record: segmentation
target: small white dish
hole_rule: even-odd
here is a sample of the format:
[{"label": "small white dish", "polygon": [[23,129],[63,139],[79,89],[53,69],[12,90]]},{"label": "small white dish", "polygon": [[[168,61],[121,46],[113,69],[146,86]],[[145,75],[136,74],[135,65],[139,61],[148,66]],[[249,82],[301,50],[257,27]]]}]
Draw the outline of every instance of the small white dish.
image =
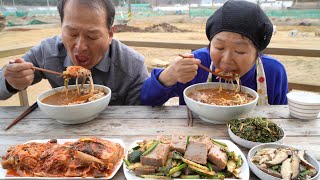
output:
[{"label": "small white dish", "polygon": [[[72,180],[76,179],[80,180],[89,179],[97,179],[93,177],[6,177],[7,170],[2,168],[2,166],[0,166],[0,179],[16,179],[20,180],[25,179],[51,179],[49,180],[56,179],[72,179]],[[123,161],[122,157],[120,161],[117,165],[113,172],[107,177],[103,177],[98,179],[104,180],[111,179],[112,179],[116,173],[117,173],[121,166],[123,162]],[[105,140],[106,140],[120,144],[124,149],[125,147],[124,142],[120,139],[112,138],[101,138]],[[57,143],[59,144],[63,144],[67,142],[75,142],[80,139],[57,139]],[[42,140],[33,140],[25,142],[26,143],[34,142],[39,143],[46,143],[51,139],[46,139]]]},{"label": "small white dish", "polygon": [[[264,172],[257,167],[251,160],[251,159],[256,153],[258,151],[265,148],[279,148],[283,147],[286,148],[290,147],[291,148],[295,148],[290,146],[280,144],[270,143],[266,143],[268,144],[264,144],[258,145],[256,146],[251,149],[250,150],[247,157],[249,166],[251,171],[258,177],[262,180],[281,180],[281,179],[270,175]],[[319,171],[320,169],[318,161],[313,157],[307,153],[305,155],[305,159],[315,167],[317,171],[317,175],[310,179],[311,180],[318,180],[319,176],[320,178],[320,173]]]},{"label": "small white dish", "polygon": [[[255,142],[251,141],[241,138],[233,133],[231,129],[228,126],[228,133],[231,139],[236,143],[241,146],[249,149],[253,147],[261,144],[265,144],[266,143],[259,142]],[[278,126],[279,127],[281,132],[280,133],[282,134],[282,138],[277,141],[271,143],[282,143],[282,142],[285,137],[285,133],[282,128]]]},{"label": "small white dish", "polygon": [[[250,172],[246,157],[245,156],[239,148],[232,142],[228,140],[216,140],[218,141],[226,144],[230,151],[234,151],[236,155],[240,155],[243,161],[240,174],[242,180],[249,180],[250,176]],[[136,176],[133,172],[128,170],[125,163],[123,163],[123,169],[126,179],[131,180],[145,180],[145,178],[143,178]],[[143,140],[137,140],[128,147],[128,150],[129,150],[137,146],[137,142],[141,142]],[[225,178],[225,180],[237,180],[235,179]],[[126,158],[128,155],[128,151],[126,152]]]}]

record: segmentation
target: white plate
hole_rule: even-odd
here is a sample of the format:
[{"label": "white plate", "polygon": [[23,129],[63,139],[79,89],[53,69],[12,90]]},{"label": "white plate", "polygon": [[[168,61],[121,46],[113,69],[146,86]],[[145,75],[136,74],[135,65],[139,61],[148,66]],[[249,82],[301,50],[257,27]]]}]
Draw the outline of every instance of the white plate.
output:
[{"label": "white plate", "polygon": [[[84,178],[82,177],[6,177],[6,174],[7,170],[2,168],[2,166],[0,166],[0,179],[51,179],[83,179],[97,179],[97,178],[89,177]],[[110,179],[115,175],[121,166],[123,162],[123,161],[122,157],[120,161],[117,165],[115,169],[110,176],[101,178],[98,178],[99,179],[103,180]],[[125,148],[124,143],[121,139],[110,138],[102,138],[100,139],[106,140],[120,144],[124,149],[124,146]],[[57,139],[57,143],[59,144],[63,144],[66,142],[75,142],[80,139]],[[24,144],[27,143],[33,142],[42,143],[46,143],[51,139],[45,139],[43,140],[33,140],[25,142]]]},{"label": "white plate", "polygon": [[[249,180],[250,174],[249,167],[245,156],[239,148],[232,142],[228,140],[216,140],[218,141],[226,144],[229,149],[229,151],[234,151],[236,155],[241,155],[242,161],[243,159],[243,164],[241,168],[241,171],[240,176],[241,176],[243,180]],[[146,178],[141,178],[137,176],[131,171],[129,171],[126,167],[125,163],[123,163],[123,168],[126,179],[131,180],[146,180]],[[128,150],[132,149],[132,148],[137,146],[137,142],[142,142],[142,140],[138,140],[128,147]],[[224,180],[232,180],[231,178],[227,178]],[[128,151],[127,151],[126,156],[127,158],[128,152]]]},{"label": "white plate", "polygon": [[[256,153],[258,151],[265,148],[292,148],[297,149],[297,148],[290,146],[279,144],[272,143],[269,143],[265,144],[261,144],[256,146],[251,149],[250,150],[248,154],[248,159],[250,168],[253,173],[262,180],[281,180],[281,179],[270,175],[264,172],[257,167],[251,160],[251,159]],[[307,153],[305,155],[305,159],[316,168],[317,172],[316,176],[315,176],[309,180],[318,180],[318,179],[320,176],[320,171],[319,173],[320,167],[320,166],[317,160],[313,157]]]}]

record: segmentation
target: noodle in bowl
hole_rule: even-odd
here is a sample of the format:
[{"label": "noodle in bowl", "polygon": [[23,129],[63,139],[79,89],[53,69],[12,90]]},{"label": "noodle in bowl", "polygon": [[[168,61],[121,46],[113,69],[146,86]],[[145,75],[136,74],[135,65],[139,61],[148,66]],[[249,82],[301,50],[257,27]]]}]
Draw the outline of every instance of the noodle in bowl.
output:
[{"label": "noodle in bowl", "polygon": [[[63,124],[77,124],[87,122],[97,117],[99,113],[105,109],[108,105],[110,101],[111,97],[111,89],[107,87],[102,85],[94,84],[94,89],[103,91],[106,95],[102,97],[89,102],[79,104],[63,105],[53,105],[42,102],[45,98],[49,96],[63,91],[65,87],[60,87],[49,90],[44,92],[38,96],[37,101],[39,107],[41,111],[45,113],[49,118],[55,119],[59,122]],[[69,85],[69,90],[76,90],[76,85]],[[87,90],[89,88],[89,84],[84,84],[84,86]]]},{"label": "noodle in bowl", "polygon": [[[254,98],[250,101],[243,104],[237,105],[215,105],[197,101],[189,97],[192,92],[205,89],[219,89],[219,82],[209,82],[205,83],[201,83],[192,85],[186,88],[183,93],[186,104],[190,110],[199,115],[202,120],[212,123],[219,124],[227,124],[230,119],[239,118],[247,116],[254,108],[256,105],[258,100],[258,96],[257,92],[247,87],[243,86],[240,86],[241,92],[245,93]],[[236,88],[232,84],[228,83],[221,83],[222,89],[225,90],[225,89],[229,90],[233,90]]]}]

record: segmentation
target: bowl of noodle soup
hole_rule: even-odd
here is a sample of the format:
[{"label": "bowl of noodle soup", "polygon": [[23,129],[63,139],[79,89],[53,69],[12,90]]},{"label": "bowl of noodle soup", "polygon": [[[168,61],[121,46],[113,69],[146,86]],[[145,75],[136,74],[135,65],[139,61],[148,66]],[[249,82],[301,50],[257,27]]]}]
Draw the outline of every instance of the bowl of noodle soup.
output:
[{"label": "bowl of noodle soup", "polygon": [[238,87],[240,91],[236,91],[237,87],[238,86],[230,83],[208,82],[206,83],[201,83],[192,85],[186,88],[183,93],[185,102],[189,109],[195,113],[203,120],[211,123],[220,124],[227,124],[229,120],[237,118],[245,117],[253,110],[256,105],[258,100],[258,96],[257,92],[247,87],[243,86]]},{"label": "bowl of noodle soup", "polygon": [[93,84],[94,93],[88,98],[83,99],[82,97],[84,97],[91,92],[89,84],[84,84],[82,92],[84,94],[80,96],[75,96],[77,89],[77,85],[69,85],[67,94],[64,87],[60,87],[49,90],[44,92],[38,96],[37,101],[39,107],[41,111],[45,113],[49,118],[55,119],[59,122],[63,124],[77,124],[86,122],[92,120],[97,117],[99,113],[105,109],[108,105],[110,101],[111,95],[111,89],[105,86],[101,85]]}]

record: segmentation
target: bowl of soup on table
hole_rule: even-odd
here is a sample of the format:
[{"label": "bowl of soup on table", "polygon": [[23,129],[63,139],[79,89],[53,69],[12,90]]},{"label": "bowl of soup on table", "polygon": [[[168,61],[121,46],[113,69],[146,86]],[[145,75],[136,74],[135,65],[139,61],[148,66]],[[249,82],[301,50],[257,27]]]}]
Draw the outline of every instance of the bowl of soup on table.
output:
[{"label": "bowl of soup on table", "polygon": [[238,86],[230,83],[208,82],[206,83],[201,83],[192,85],[188,87],[184,90],[184,99],[186,103],[190,110],[199,115],[202,120],[212,123],[219,124],[227,124],[229,120],[237,118],[244,117],[252,111],[256,105],[258,100],[258,96],[257,92],[247,87],[243,86]]},{"label": "bowl of soup on table", "polygon": [[49,90],[43,93],[38,96],[37,101],[39,108],[50,118],[55,119],[59,122],[63,124],[77,124],[86,122],[91,120],[97,117],[100,112],[104,110],[110,101],[111,95],[111,89],[105,86],[101,85],[94,85],[94,92],[90,94],[90,85],[84,84],[84,89],[79,96],[77,92],[77,85],[68,86],[68,92],[65,91],[64,87],[60,87]]},{"label": "bowl of soup on table", "polygon": [[[64,87],[60,87],[47,91],[43,93],[38,96],[37,101],[39,108],[49,117],[57,120],[61,123],[66,124],[74,124],[83,123],[91,120],[98,116],[99,113],[106,108],[110,101],[111,95],[111,89],[105,86],[93,84],[93,80],[92,76],[91,71],[80,66],[70,66],[62,73],[62,77],[60,77],[64,79]],[[68,83],[71,78],[76,78],[76,85],[68,85]],[[89,80],[89,84],[84,84],[88,78]]]}]

